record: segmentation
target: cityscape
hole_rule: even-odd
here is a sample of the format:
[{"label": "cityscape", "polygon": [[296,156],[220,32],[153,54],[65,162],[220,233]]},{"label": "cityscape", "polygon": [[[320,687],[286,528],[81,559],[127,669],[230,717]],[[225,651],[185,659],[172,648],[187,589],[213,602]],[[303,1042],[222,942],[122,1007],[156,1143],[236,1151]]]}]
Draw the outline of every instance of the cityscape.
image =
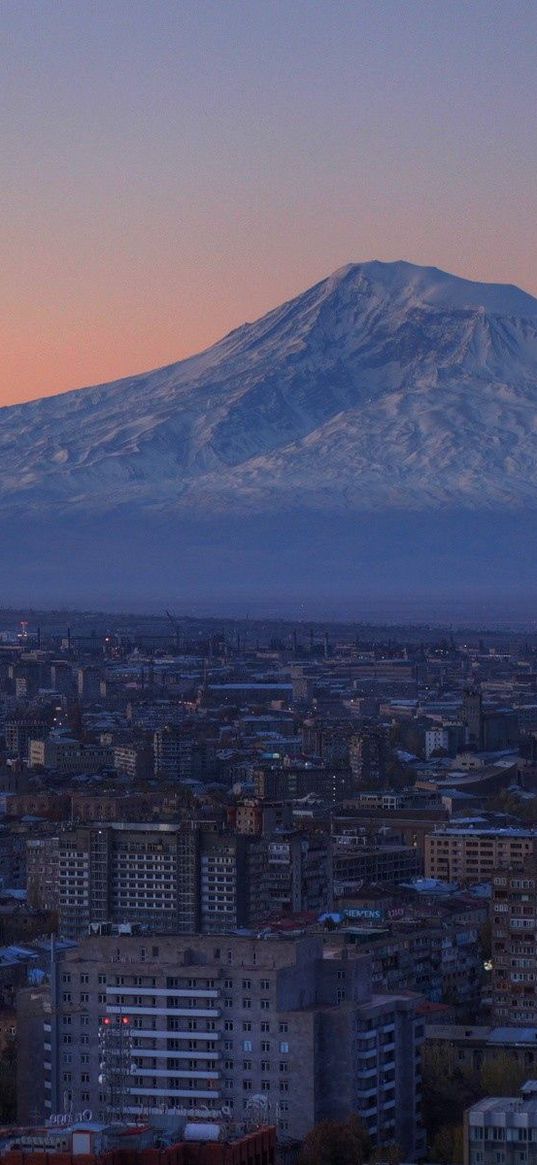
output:
[{"label": "cityscape", "polygon": [[0,1165],[537,1165],[537,151],[537,4],[526,0],[4,0],[0,8],[2,175],[2,354],[0,369]]},{"label": "cityscape", "polygon": [[[523,1086],[516,1129],[534,1129],[535,1098],[528,1089],[537,1053],[537,954],[534,943],[537,890],[537,635],[435,628],[204,621],[176,617],[112,617],[39,613],[40,623],[4,611],[0,644],[1,767],[0,898],[3,947],[0,952],[2,1070],[8,1077],[16,1032],[16,1071],[4,1101],[4,1118],[24,1127],[23,1143],[57,1151],[80,1126],[105,1130],[121,1121],[167,1129],[211,1121],[240,1141],[270,1127],[285,1158],[321,1123],[359,1117],[371,1146],[397,1148],[403,1160],[444,1160],[464,1140],[472,1161],[486,1129],[506,1128],[505,1101],[489,1100],[490,1081]],[[6,1142],[18,1143],[22,1134],[4,1127]]]}]

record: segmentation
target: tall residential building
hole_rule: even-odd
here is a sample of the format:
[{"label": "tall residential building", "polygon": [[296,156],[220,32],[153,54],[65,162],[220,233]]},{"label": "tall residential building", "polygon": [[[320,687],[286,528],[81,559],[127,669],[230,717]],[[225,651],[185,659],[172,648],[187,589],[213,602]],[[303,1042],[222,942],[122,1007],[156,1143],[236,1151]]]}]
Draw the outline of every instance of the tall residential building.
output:
[{"label": "tall residential building", "polygon": [[58,896],[60,933],[66,938],[77,938],[87,933],[90,923],[112,922],[141,924],[152,931],[181,932],[196,930],[198,926],[198,836],[188,825],[114,823],[66,831],[59,834],[58,873]]},{"label": "tall residential building", "polygon": [[503,1026],[510,1025],[537,1026],[537,864],[534,858],[518,866],[518,870],[503,869],[495,872],[493,879],[492,916],[492,974],[493,1012],[496,1022]]},{"label": "tall residential building", "polygon": [[467,743],[478,749],[482,747],[483,743],[483,719],[482,696],[478,690],[471,688],[464,689],[461,718],[467,730]]},{"label": "tall residential building", "polygon": [[518,869],[535,852],[537,834],[534,830],[526,828],[478,828],[459,826],[441,826],[425,836],[424,860],[425,876],[449,881],[474,882],[489,880],[497,868]]},{"label": "tall residential building", "polygon": [[350,765],[355,786],[382,785],[386,779],[386,767],[390,758],[390,749],[387,729],[382,725],[372,723],[365,725],[350,737],[349,748]]},{"label": "tall residential building", "polygon": [[369,959],[325,950],[321,938],[271,939],[231,936],[121,936],[87,937],[76,949],[62,952],[53,965],[50,1009],[44,1024],[45,1113],[90,1109],[97,1118],[205,1113],[215,1118],[225,1109],[240,1121],[255,1111],[277,1125],[280,1136],[301,1139],[319,1120],[359,1114],[375,1143],[397,1142],[408,1161],[419,1159],[425,1150],[420,1118],[420,1044],[424,1028],[414,1009],[418,997],[406,994],[372,995]]},{"label": "tall residential building", "polygon": [[264,904],[262,880],[263,856],[261,845],[257,838],[229,833],[202,832],[200,838],[200,928],[203,933],[216,934],[257,924],[264,914]]},{"label": "tall residential building", "polygon": [[529,1080],[522,1088],[518,1097],[489,1097],[476,1103],[464,1115],[464,1165],[537,1165],[537,1081]]},{"label": "tall residential building", "polygon": [[77,691],[80,698],[85,702],[90,702],[99,701],[101,697],[101,689],[102,673],[99,667],[89,665],[77,668],[76,673]]},{"label": "tall residential building", "polygon": [[26,842],[26,885],[28,906],[32,909],[39,910],[57,911],[58,907],[59,840],[57,836],[46,836],[37,838],[29,838]]},{"label": "tall residential building", "polygon": [[157,729],[154,735],[153,742],[154,764],[155,776],[167,781],[198,779],[203,773],[205,754],[204,748],[191,737],[185,734],[184,728],[171,724],[167,724]]},{"label": "tall residential building", "polygon": [[306,910],[323,911],[332,906],[331,841],[329,835],[277,830],[264,837],[209,829],[204,823],[168,824],[110,822],[61,831],[56,839],[44,838],[31,851],[32,893],[38,894],[39,871],[57,868],[56,898],[61,936],[74,939],[85,936],[91,923],[142,924],[149,932],[180,933],[198,930],[205,934],[228,932],[244,927],[256,927],[271,914],[288,914]]}]

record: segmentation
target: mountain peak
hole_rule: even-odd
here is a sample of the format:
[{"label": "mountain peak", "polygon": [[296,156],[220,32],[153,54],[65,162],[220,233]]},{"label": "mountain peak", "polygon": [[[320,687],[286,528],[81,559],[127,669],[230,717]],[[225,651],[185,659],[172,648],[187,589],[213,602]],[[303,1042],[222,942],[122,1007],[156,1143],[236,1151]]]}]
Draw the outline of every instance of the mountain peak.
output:
[{"label": "mountain peak", "polygon": [[327,280],[335,287],[345,282],[360,286],[368,284],[372,293],[399,303],[413,303],[458,310],[472,310],[483,308],[488,314],[531,319],[537,318],[537,299],[513,284],[502,284],[473,281],[444,271],[435,266],[420,266],[404,260],[388,261],[373,260],[359,263],[349,263],[336,270]]}]

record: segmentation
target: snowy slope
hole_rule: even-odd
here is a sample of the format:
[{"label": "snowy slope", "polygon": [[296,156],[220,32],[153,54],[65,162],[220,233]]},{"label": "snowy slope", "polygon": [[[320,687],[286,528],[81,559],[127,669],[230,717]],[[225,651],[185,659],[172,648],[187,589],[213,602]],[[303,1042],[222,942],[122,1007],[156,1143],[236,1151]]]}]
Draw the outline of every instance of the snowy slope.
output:
[{"label": "snowy slope", "polygon": [[0,410],[0,516],[61,514],[65,511],[91,516],[126,510],[133,515],[232,514],[304,509],[331,512],[407,509],[533,508],[537,502],[537,301],[515,287],[472,283],[430,268],[376,262],[347,266],[257,322],[243,326],[200,355],[142,376]]}]

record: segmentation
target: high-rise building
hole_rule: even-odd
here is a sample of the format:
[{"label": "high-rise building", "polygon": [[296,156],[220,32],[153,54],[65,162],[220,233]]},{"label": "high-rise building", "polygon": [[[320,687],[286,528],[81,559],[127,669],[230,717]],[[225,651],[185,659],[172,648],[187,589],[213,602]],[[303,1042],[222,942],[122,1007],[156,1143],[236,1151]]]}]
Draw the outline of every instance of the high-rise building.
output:
[{"label": "high-rise building", "polygon": [[382,785],[386,780],[386,769],[390,756],[389,742],[387,729],[382,725],[372,723],[365,725],[351,736],[349,744],[350,765],[355,786],[369,786]]},{"label": "high-rise building", "polygon": [[301,1139],[319,1120],[359,1114],[376,1144],[397,1142],[408,1161],[419,1159],[425,1149],[420,1118],[420,1046],[423,1024],[416,1014],[416,997],[409,994],[372,995],[369,959],[324,949],[321,938],[271,939],[231,936],[110,936],[85,938],[77,948],[60,953],[53,965],[50,1008],[44,1024],[45,1113],[91,1110],[97,1119],[203,1112],[216,1119],[224,1106],[239,1121],[255,1110],[277,1125],[280,1136]]},{"label": "high-rise building", "polygon": [[488,1097],[476,1103],[464,1114],[464,1165],[537,1165],[537,1081],[529,1080],[522,1088],[519,1096],[503,1097]]},{"label": "high-rise building", "polygon": [[537,836],[534,830],[526,828],[486,828],[488,827],[454,826],[438,826],[434,831],[425,835],[424,862],[425,876],[443,880],[475,883],[490,880],[497,868],[518,869],[525,860],[535,852]]},{"label": "high-rise building", "polygon": [[154,824],[115,823],[66,831],[59,834],[58,889],[60,933],[65,937],[77,938],[87,933],[90,923],[138,923],[153,931],[172,932],[192,931],[198,928],[198,835],[191,827],[171,824]]},{"label": "high-rise building", "polygon": [[463,694],[463,698],[461,719],[467,730],[467,744],[479,749],[483,744],[483,720],[482,697],[481,692],[472,688],[466,688]]},{"label": "high-rise building", "polygon": [[534,858],[518,864],[518,869],[505,869],[496,871],[493,878],[492,915],[492,978],[493,1012],[496,1022],[504,1026],[508,1025],[537,1026],[537,864]]}]

